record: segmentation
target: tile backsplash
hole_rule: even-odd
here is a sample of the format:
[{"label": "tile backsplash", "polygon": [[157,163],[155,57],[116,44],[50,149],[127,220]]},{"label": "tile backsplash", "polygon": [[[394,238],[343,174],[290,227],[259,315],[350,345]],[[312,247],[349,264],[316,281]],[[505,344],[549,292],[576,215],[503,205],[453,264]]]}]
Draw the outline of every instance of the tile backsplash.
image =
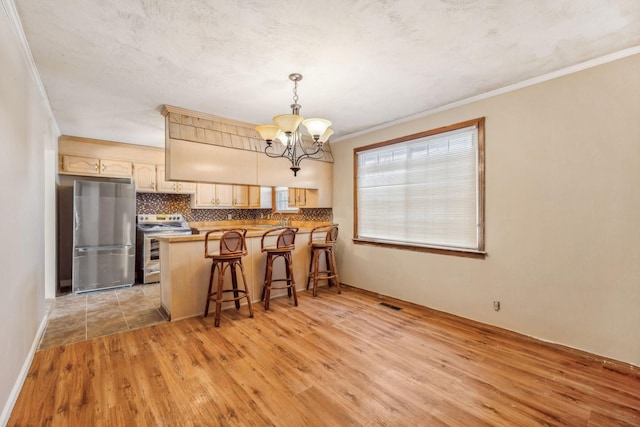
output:
[{"label": "tile backsplash", "polygon": [[[191,209],[191,196],[186,194],[143,193],[137,193],[136,214],[158,214],[181,213],[187,222],[223,221],[228,219],[228,215],[231,214],[234,220],[243,220],[260,219],[261,215],[264,217],[271,213],[271,209]],[[299,214],[292,216],[292,220],[297,221],[332,221],[332,208],[301,208]]]}]

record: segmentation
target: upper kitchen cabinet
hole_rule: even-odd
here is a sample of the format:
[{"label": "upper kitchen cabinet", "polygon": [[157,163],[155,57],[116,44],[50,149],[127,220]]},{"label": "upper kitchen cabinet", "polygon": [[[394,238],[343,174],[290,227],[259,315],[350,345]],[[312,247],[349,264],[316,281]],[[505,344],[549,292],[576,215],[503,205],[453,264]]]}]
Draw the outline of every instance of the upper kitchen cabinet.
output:
[{"label": "upper kitchen cabinet", "polygon": [[196,183],[191,182],[175,181],[169,181],[165,180],[165,165],[157,165],[156,169],[157,173],[158,187],[158,192],[167,193],[173,193],[194,194],[196,191]]},{"label": "upper kitchen cabinet", "polygon": [[249,208],[260,208],[261,206],[261,188],[258,186],[250,186],[248,187],[249,195]]},{"label": "upper kitchen cabinet", "polygon": [[220,184],[197,183],[195,195],[192,199],[192,208],[261,208],[260,186],[255,186]]},{"label": "upper kitchen cabinet", "polygon": [[150,169],[140,173],[146,176],[146,186],[152,185],[151,175],[155,175],[155,165],[164,163],[164,149],[143,146],[62,135],[58,140],[59,164],[58,170],[60,174],[125,178],[131,179],[134,175],[133,164],[138,163],[150,165]]},{"label": "upper kitchen cabinet", "polygon": [[156,164],[134,163],[134,181],[136,192],[156,192],[157,187],[156,168]]},{"label": "upper kitchen cabinet", "polygon": [[173,181],[166,181],[164,173],[164,165],[159,165],[143,163],[134,163],[133,167],[134,173],[133,177],[136,189],[136,192],[144,192],[151,193],[155,192],[162,193],[176,193],[193,194],[196,190],[196,183]]},{"label": "upper kitchen cabinet", "polygon": [[69,155],[61,155],[61,161],[59,169],[60,173],[69,174],[93,176],[117,177],[130,178],[132,175],[132,162],[123,160],[118,160],[102,159],[95,157],[89,157]]},{"label": "upper kitchen cabinet", "polygon": [[300,188],[288,188],[288,203],[289,207],[307,207],[306,198],[306,189]]},{"label": "upper kitchen cabinet", "polygon": [[195,195],[191,199],[191,208],[232,208],[234,194],[232,185],[224,184],[219,184],[197,183]]},{"label": "upper kitchen cabinet", "polygon": [[233,185],[233,206],[241,208],[248,208],[250,203],[249,202],[249,186],[243,185]]}]

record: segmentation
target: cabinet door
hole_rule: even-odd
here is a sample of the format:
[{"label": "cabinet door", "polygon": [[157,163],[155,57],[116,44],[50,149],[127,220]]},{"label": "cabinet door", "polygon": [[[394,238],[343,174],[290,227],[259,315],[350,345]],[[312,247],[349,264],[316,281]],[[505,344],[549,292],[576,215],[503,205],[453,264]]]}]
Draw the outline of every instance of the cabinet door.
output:
[{"label": "cabinet door", "polygon": [[157,165],[157,191],[163,193],[176,193],[178,190],[177,186],[177,182],[173,181],[165,181],[165,165]]},{"label": "cabinet door", "polygon": [[306,189],[298,188],[289,188],[289,194],[288,203],[289,207],[302,207],[306,206]]},{"label": "cabinet door", "polygon": [[306,189],[300,188],[296,190],[296,206],[301,207],[303,207],[307,205]]},{"label": "cabinet door", "polygon": [[216,190],[215,192],[216,198],[215,197],[216,207],[233,207],[233,185],[221,184],[215,184]]},{"label": "cabinet door", "polygon": [[136,192],[156,192],[156,165],[154,164],[134,163],[134,181]]},{"label": "cabinet door", "polygon": [[62,160],[61,169],[65,172],[86,175],[100,175],[100,161],[98,158],[63,155]]},{"label": "cabinet door", "polygon": [[215,207],[215,197],[216,199],[215,188],[216,186],[213,184],[197,183],[196,188],[195,196],[191,196],[192,202],[192,208],[211,208]]},{"label": "cabinet door", "polygon": [[261,188],[258,186],[250,186],[248,187],[249,197],[249,207],[252,208],[260,208],[261,206]]},{"label": "cabinet door", "polygon": [[127,161],[115,160],[106,160],[102,159],[100,162],[100,174],[105,176],[116,177],[124,177],[128,178],[132,177],[132,162]]},{"label": "cabinet door", "polygon": [[194,194],[196,190],[196,183],[192,182],[183,182],[181,181],[177,183],[179,193],[183,193]]},{"label": "cabinet door", "polygon": [[239,207],[237,208],[245,207],[249,207],[249,187],[245,185],[233,185],[233,192],[234,194],[233,199],[233,203],[234,207]]}]

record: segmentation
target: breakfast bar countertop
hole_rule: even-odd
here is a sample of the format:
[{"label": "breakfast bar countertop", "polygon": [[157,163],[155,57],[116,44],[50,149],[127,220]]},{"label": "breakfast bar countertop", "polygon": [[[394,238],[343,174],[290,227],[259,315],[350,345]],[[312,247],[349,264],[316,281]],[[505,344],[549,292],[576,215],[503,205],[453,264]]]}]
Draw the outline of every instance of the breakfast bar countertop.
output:
[{"label": "breakfast bar countertop", "polygon": [[[205,237],[206,232],[217,229],[224,229],[243,228],[247,229],[247,233],[246,237],[261,237],[263,234],[271,229],[279,227],[276,221],[269,221],[261,222],[257,224],[253,221],[250,223],[226,221],[210,222],[194,222],[188,223],[194,233],[191,235],[169,236],[158,237],[159,240],[167,241],[171,243],[178,242],[203,241]],[[330,222],[294,221],[288,226],[299,227],[298,234],[308,234],[314,227],[322,225],[330,225]]]}]

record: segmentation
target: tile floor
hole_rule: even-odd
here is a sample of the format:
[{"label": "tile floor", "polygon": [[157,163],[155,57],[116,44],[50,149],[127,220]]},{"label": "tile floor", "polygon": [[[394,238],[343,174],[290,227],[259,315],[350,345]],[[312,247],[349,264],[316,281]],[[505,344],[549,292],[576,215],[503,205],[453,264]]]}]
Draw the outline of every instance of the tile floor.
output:
[{"label": "tile floor", "polygon": [[109,335],[159,323],[166,321],[160,313],[160,284],[147,284],[130,287],[91,292],[76,295],[72,294],[61,296],[47,302],[49,313],[48,323],[38,348],[42,349],[82,341],[101,336]]}]

